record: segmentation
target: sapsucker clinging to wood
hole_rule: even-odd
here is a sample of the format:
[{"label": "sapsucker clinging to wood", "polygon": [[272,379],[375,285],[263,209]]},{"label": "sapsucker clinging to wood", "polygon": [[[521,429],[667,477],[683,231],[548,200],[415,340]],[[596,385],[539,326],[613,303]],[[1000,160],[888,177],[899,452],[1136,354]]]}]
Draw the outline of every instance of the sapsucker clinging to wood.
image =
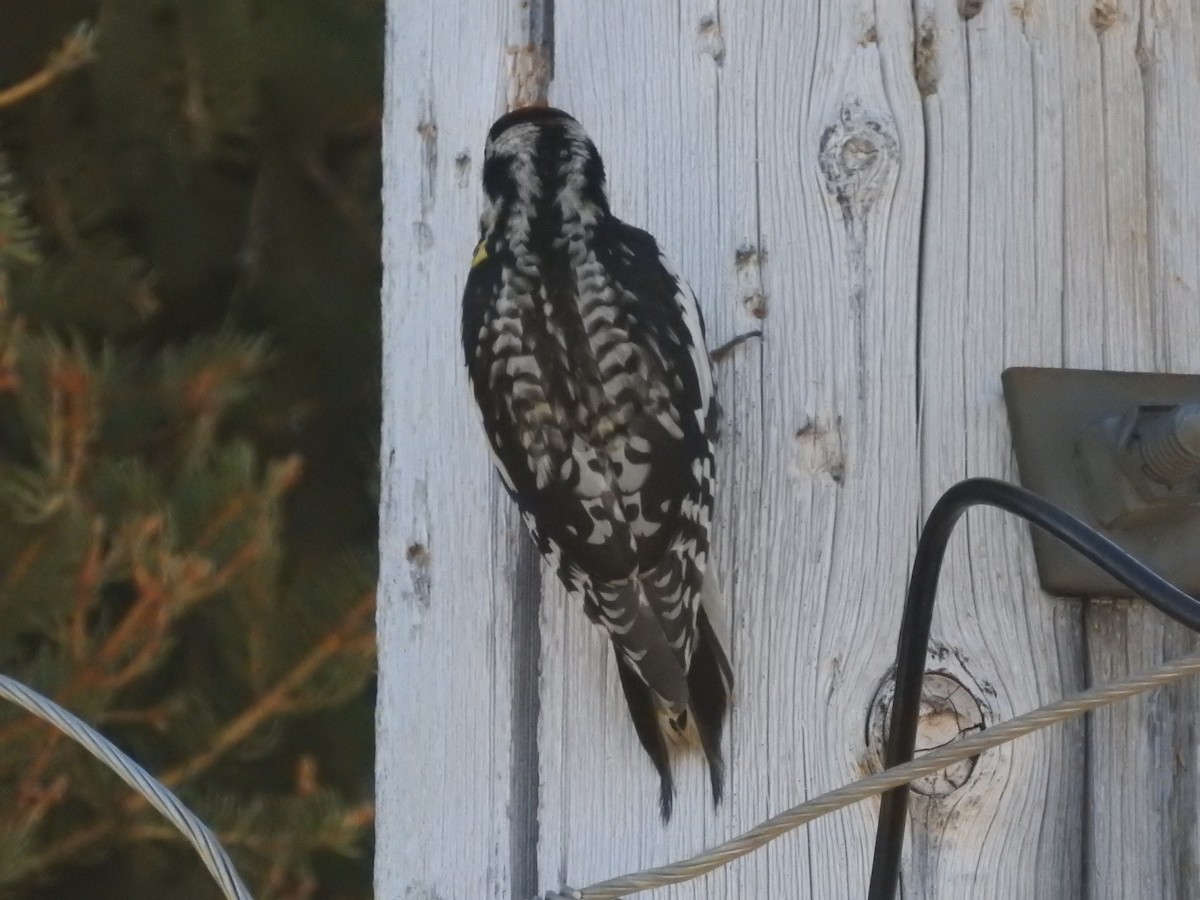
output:
[{"label": "sapsucker clinging to wood", "polygon": [[708,762],[715,803],[724,786],[720,741],[732,683],[730,667],[700,599],[715,594],[715,579],[708,564],[714,453],[718,413],[702,318],[692,291],[662,255],[653,237],[618,220],[609,210],[602,159],[578,121],[558,109],[527,107],[500,117],[488,133],[482,170],[486,205],[463,299],[463,341],[468,371],[497,467],[544,557],[593,621],[604,627],[612,641],[620,679],[637,735],[661,777],[661,815],[669,819],[674,795],[669,750],[698,740]]}]

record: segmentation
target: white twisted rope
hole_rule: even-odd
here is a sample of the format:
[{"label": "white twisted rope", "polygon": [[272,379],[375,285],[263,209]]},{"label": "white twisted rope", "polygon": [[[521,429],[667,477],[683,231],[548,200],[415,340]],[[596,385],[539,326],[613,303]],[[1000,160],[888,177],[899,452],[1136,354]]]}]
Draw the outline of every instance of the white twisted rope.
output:
[{"label": "white twisted rope", "polygon": [[1126,679],[1095,687],[1021,715],[991,728],[930,752],[924,756],[821,795],[773,817],[747,832],[696,856],[677,863],[611,879],[580,890],[566,888],[559,892],[547,892],[545,900],[613,900],[631,894],[692,880],[756,850],[773,840],[823,815],[895,788],[1033,732],[1200,672],[1200,653]]},{"label": "white twisted rope", "polygon": [[138,792],[179,830],[196,849],[206,867],[220,886],[227,900],[254,900],[240,879],[230,860],[209,828],[201,821],[172,793],[117,747],[79,718],[47,698],[11,678],[0,674],[0,696],[16,704],[54,726],[74,740],[118,775],[125,783]]}]

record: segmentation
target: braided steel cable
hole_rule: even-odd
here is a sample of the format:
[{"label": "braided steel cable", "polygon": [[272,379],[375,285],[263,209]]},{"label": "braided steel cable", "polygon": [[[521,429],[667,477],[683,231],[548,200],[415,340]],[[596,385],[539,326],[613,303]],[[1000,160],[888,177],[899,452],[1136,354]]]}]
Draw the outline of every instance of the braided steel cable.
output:
[{"label": "braided steel cable", "polygon": [[198,852],[205,866],[220,886],[227,900],[253,900],[252,896],[240,879],[232,863],[211,830],[170,791],[106,738],[76,716],[52,701],[8,676],[0,675],[0,696],[53,725],[114,771],[124,782],[140,794],[181,832]]},{"label": "braided steel cable", "polygon": [[546,893],[545,900],[612,900],[639,892],[689,881],[749,854],[776,839],[824,815],[898,787],[1026,735],[1108,705],[1200,673],[1200,654],[1194,654],[1141,674],[1093,688],[1052,703],[932,751],[918,759],[909,761],[816,797],[775,816],[743,834],[687,860],[604,881],[580,890],[566,889]]}]

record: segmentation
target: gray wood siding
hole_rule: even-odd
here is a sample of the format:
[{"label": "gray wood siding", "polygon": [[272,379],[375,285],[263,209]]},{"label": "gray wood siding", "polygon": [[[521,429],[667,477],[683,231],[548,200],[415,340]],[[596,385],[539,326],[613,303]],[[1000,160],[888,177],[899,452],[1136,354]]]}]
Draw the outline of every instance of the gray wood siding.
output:
[{"label": "gray wood siding", "polygon": [[[727,740],[728,801],[714,813],[699,759],[681,765],[675,819],[665,830],[657,817],[657,780],[630,727],[607,643],[538,562],[489,461],[460,360],[460,299],[481,211],[480,164],[486,128],[513,98],[534,96],[546,61],[530,50],[543,0],[390,0],[386,126],[385,389],[377,888],[379,897],[445,900],[524,896],[676,860],[740,832],[801,799],[858,778],[872,766],[867,715],[890,665],[917,525],[944,489],[968,475],[1017,479],[999,373],[1013,364],[1200,373],[1200,0],[914,0],[556,0],[549,99],[585,124],[606,160],[613,211],[654,234],[698,293],[713,345],[760,326],[765,340],[740,347],[717,371],[725,417],[714,550],[725,598],[724,623],[738,684]],[[1197,733],[1200,687],[1190,682],[985,754],[962,788],[913,802],[904,898],[1191,898],[1200,896]],[[1056,600],[1039,591],[1026,526],[1000,513],[972,512],[949,549],[929,666],[967,684],[991,724],[1086,686],[1181,655],[1197,641],[1138,602]],[[850,898],[864,896],[877,805],[864,804],[829,817],[701,881],[649,895],[674,898]]]}]

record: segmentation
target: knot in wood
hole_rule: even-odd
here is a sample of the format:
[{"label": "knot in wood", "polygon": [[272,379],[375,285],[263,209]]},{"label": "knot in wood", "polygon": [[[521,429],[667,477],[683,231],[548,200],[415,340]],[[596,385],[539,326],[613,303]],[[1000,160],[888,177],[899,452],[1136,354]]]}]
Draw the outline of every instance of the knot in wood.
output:
[{"label": "knot in wood", "polygon": [[412,541],[404,554],[409,567],[410,580],[412,589],[409,597],[421,610],[427,610],[430,605],[432,592],[431,575],[431,557],[428,549],[421,541]]},{"label": "knot in wood", "polygon": [[717,67],[723,66],[725,55],[725,45],[722,30],[720,24],[714,16],[710,14],[702,17],[697,28],[697,46],[700,53],[709,56]]},{"label": "knot in wood", "polygon": [[763,272],[763,268],[767,258],[766,250],[754,244],[744,243],[735,250],[735,270],[739,291],[744,308],[756,319],[765,319],[768,312],[768,303]]},{"label": "knot in wood", "polygon": [[[984,729],[986,718],[984,705],[961,680],[944,671],[927,671],[924,677],[914,756],[919,757],[932,750],[958,741],[967,735]],[[875,765],[882,769],[883,750],[890,721],[895,683],[890,674],[878,691],[868,717],[868,739]],[[966,785],[974,772],[978,758],[973,758],[955,764],[937,773],[915,781],[910,785],[914,792],[932,798],[946,797]]]},{"label": "knot in wood", "polygon": [[984,5],[984,0],[958,0],[958,8],[960,17],[965,21],[975,18],[981,12]]},{"label": "knot in wood", "polygon": [[899,153],[894,124],[889,117],[863,109],[857,100],[852,99],[843,104],[838,113],[837,121],[825,129],[820,139],[819,162],[827,191],[838,201],[847,220],[864,217],[897,174],[899,163]]},{"label": "knot in wood", "polygon": [[806,478],[822,473],[828,476],[839,487],[844,481],[846,470],[845,435],[841,415],[828,415],[803,417],[795,432],[795,458],[794,473],[797,477]]}]

